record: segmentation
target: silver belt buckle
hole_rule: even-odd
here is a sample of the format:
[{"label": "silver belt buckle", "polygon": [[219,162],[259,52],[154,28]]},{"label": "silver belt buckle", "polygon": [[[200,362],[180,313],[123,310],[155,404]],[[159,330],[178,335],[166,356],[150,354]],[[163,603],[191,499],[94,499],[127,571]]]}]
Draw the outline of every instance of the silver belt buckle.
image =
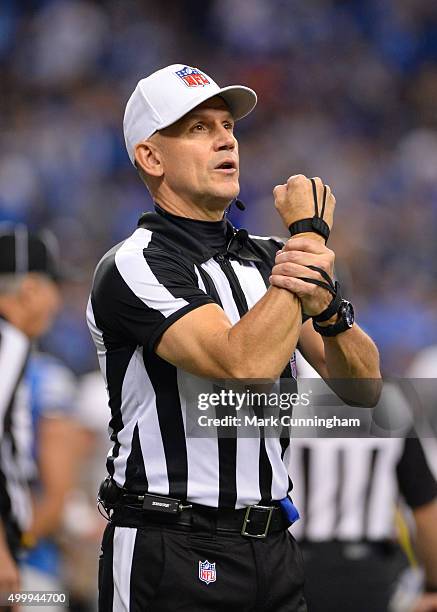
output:
[{"label": "silver belt buckle", "polygon": [[[242,526],[241,535],[248,537],[257,538],[264,538],[267,536],[272,517],[272,513],[277,508],[274,506],[270,506],[252,505],[247,507],[245,515]],[[246,529],[247,524],[250,522],[250,514],[253,509],[258,509],[268,511],[268,514],[265,527],[264,532],[260,534],[252,534],[247,532]]]}]

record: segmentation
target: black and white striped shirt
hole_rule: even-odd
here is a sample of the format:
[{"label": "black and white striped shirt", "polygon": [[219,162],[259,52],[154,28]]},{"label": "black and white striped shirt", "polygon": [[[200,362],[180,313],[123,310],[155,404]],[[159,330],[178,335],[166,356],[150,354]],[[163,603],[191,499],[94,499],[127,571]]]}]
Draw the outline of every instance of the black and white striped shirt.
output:
[{"label": "black and white striped shirt", "polygon": [[[196,221],[170,215],[157,207],[155,213],[146,213],[140,220],[139,227],[130,238],[107,253],[97,266],[87,312],[88,324],[97,349],[101,369],[107,385],[111,415],[110,428],[113,445],[108,457],[107,468],[117,483],[133,491],[162,494],[213,507],[240,507],[283,498],[291,488],[286,466],[289,440],[259,436],[250,438],[186,437],[186,415],[196,391],[214,391],[214,382],[193,375],[168,363],[156,355],[154,347],[165,330],[186,313],[208,303],[219,304],[233,325],[265,294],[276,251],[283,245],[274,239],[237,234],[228,220],[216,222]],[[291,378],[291,366],[282,375]]]},{"label": "black and white striped shirt", "polygon": [[24,531],[29,527],[31,516],[31,505],[27,483],[32,471],[31,452],[31,426],[30,405],[28,392],[22,382],[22,378],[28,357],[30,345],[29,340],[24,334],[5,320],[0,317],[0,514],[3,522],[7,525],[15,527],[20,531]]},{"label": "black and white striped shirt", "polygon": [[[420,440],[415,437],[403,438],[297,438],[291,441],[289,456],[289,470],[295,486],[293,499],[300,511],[301,519],[293,527],[293,535],[299,540],[310,542],[348,541],[380,541],[392,539],[395,535],[395,512],[398,502],[404,501],[413,509],[431,502],[437,495],[437,485]],[[385,383],[378,407],[393,408],[392,413],[404,414],[408,409],[407,401],[401,390],[391,383]],[[297,363],[299,378],[303,375],[313,379],[319,375],[298,354]],[[332,393],[323,382],[327,394]]]},{"label": "black and white striped shirt", "polygon": [[290,470],[295,486],[293,499],[300,511],[301,519],[293,528],[293,535],[298,539],[313,542],[338,541],[379,541],[394,538],[395,510],[401,496],[412,509],[431,502],[437,495],[437,487],[426,460],[421,443],[417,438],[369,438],[355,439],[351,438],[311,439],[297,438],[292,441],[290,457]]}]

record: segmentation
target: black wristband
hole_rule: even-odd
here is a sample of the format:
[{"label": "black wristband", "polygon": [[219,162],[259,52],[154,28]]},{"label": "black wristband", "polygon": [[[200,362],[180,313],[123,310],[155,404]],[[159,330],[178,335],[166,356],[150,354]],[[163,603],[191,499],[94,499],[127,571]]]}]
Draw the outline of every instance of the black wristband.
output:
[{"label": "black wristband", "polygon": [[289,226],[290,235],[292,236],[300,233],[309,232],[314,232],[319,234],[324,238],[326,243],[328,239],[330,234],[330,230],[328,225],[322,218],[318,217],[313,217],[296,221]]}]

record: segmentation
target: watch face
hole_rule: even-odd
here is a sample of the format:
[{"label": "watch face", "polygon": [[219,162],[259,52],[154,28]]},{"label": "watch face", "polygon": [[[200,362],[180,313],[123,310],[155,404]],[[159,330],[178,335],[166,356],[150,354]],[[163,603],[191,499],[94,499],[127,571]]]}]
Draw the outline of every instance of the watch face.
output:
[{"label": "watch face", "polygon": [[348,326],[348,327],[352,327],[354,323],[354,311],[353,307],[351,303],[345,300],[343,301],[342,312],[342,317],[345,322]]}]

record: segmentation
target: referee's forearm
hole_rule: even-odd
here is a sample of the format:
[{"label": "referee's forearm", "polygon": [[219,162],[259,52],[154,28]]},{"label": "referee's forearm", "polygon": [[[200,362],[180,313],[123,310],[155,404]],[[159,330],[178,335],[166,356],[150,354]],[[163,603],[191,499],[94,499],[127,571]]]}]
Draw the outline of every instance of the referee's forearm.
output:
[{"label": "referee's forearm", "polygon": [[237,357],[237,378],[260,378],[273,380],[279,377],[286,366],[296,347],[298,341],[302,323],[302,318],[300,300],[292,293],[286,290],[270,287],[266,294],[228,332],[229,352]]},{"label": "referee's forearm", "polygon": [[[351,329],[334,337],[323,337],[326,367],[326,380],[339,396],[347,402],[365,406],[374,406],[378,401],[381,391],[381,378],[378,349],[371,339],[356,323]],[[346,381],[356,381],[355,385]]]}]

